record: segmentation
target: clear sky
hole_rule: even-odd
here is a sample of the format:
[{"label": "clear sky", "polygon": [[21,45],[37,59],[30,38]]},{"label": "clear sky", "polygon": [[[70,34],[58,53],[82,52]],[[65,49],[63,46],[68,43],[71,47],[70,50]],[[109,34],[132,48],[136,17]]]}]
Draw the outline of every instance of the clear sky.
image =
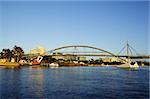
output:
[{"label": "clear sky", "polygon": [[104,49],[112,52],[113,53],[117,53],[123,47],[127,40],[128,40],[131,45],[140,53],[146,54],[148,51],[148,43],[149,39],[148,30],[148,5],[149,7],[148,1],[88,1],[63,1],[65,2],[59,1],[40,1],[36,2],[35,0],[33,2],[29,1],[25,1],[21,2],[17,1],[12,1],[0,2],[0,51],[3,48],[11,48],[15,45],[21,46],[26,52],[35,47],[39,45],[44,46],[47,50],[58,47],[68,45],[89,45]]}]

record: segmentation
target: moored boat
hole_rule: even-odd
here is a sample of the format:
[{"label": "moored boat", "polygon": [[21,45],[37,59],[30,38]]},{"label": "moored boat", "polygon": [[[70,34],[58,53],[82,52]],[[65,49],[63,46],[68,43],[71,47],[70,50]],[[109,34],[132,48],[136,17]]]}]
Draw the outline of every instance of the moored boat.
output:
[{"label": "moored boat", "polygon": [[55,68],[59,67],[59,64],[57,63],[51,63],[50,62],[49,67],[54,68]]},{"label": "moored boat", "polygon": [[32,60],[34,61],[29,64],[31,65],[40,65],[41,62],[43,58],[42,56],[38,56],[35,60]]},{"label": "moored boat", "polygon": [[116,66],[120,68],[131,69],[138,69],[139,67],[139,66],[136,61],[134,64],[132,64],[129,62],[124,64],[118,66]]}]

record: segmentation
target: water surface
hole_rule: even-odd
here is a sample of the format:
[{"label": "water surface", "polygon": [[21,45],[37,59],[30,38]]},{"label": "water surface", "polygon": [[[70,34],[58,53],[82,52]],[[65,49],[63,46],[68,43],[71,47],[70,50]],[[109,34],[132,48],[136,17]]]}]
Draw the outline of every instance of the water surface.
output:
[{"label": "water surface", "polygon": [[35,98],[66,99],[72,99],[70,98],[79,99],[98,99],[107,98],[128,99],[134,99],[132,98],[141,99],[148,99],[149,97],[149,68],[147,67],[142,67],[138,70],[127,70],[121,69],[114,67],[62,67],[60,68],[48,68],[44,69],[34,68],[9,69],[0,69],[0,97],[5,99],[10,98]]}]

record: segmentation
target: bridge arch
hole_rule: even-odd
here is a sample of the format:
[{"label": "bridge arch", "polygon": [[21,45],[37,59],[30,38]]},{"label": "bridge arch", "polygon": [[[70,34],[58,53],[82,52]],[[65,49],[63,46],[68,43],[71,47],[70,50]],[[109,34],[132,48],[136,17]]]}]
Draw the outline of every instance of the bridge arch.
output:
[{"label": "bridge arch", "polygon": [[64,46],[53,49],[49,51],[48,52],[48,53],[52,53],[56,51],[58,51],[62,49],[71,48],[88,48],[93,49],[99,51],[101,51],[108,54],[113,57],[117,57],[115,58],[125,61],[127,60],[121,58],[109,51],[99,48],[91,46],[81,45],[70,45],[68,46]]},{"label": "bridge arch", "polygon": [[68,46],[65,46],[56,48],[49,51],[49,52],[53,52],[61,49],[70,48],[79,48],[77,47],[87,48],[96,49],[94,50],[102,51],[109,54],[113,56],[117,56],[116,55],[110,52],[103,49],[90,46],[80,45],[72,45]]}]

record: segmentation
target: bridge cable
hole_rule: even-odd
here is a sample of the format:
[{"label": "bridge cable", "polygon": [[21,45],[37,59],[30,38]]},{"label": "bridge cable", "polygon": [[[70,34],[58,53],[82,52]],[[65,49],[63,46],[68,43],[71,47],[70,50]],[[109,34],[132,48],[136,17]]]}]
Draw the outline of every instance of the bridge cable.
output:
[{"label": "bridge cable", "polygon": [[125,45],[119,52],[117,55],[119,55],[122,51],[123,53],[123,51],[126,47]]},{"label": "bridge cable", "polygon": [[136,55],[140,55],[132,46],[128,46],[135,52]]}]

